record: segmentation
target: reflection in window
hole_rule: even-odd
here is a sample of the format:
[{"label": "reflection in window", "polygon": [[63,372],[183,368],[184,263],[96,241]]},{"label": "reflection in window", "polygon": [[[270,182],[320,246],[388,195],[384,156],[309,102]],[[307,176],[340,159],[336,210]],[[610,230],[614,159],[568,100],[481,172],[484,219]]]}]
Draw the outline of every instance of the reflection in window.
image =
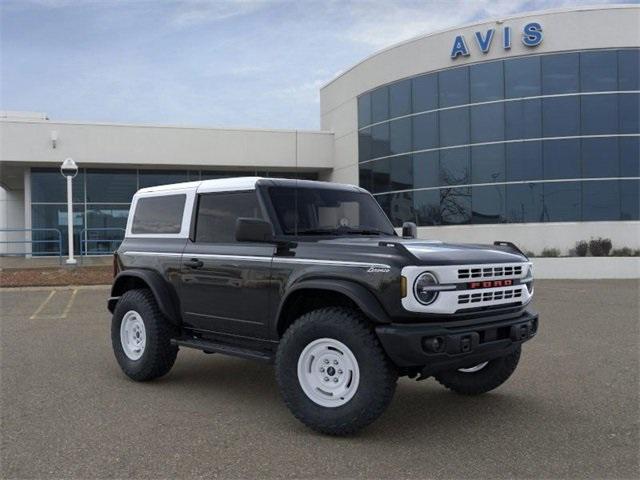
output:
[{"label": "reflection in window", "polygon": [[440,108],[445,107],[465,104],[469,104],[469,79],[467,66],[443,71],[439,73],[439,104]]},{"label": "reflection in window", "polygon": [[385,159],[379,160],[372,162],[373,166],[372,174],[373,178],[372,193],[377,193],[386,192],[391,190],[390,177],[390,159],[389,158]]},{"label": "reflection in window", "polygon": [[394,118],[399,116],[403,116],[411,113],[412,105],[411,84],[411,80],[404,80],[392,84],[389,88],[390,112],[390,118]]},{"label": "reflection in window", "polygon": [[441,111],[439,113],[440,139],[440,147],[469,144],[469,132],[469,109],[467,107]]},{"label": "reflection in window", "polygon": [[137,175],[135,170],[130,171],[122,170],[87,170],[87,202],[112,203],[130,203],[133,196],[137,189]]},{"label": "reflection in window", "polygon": [[457,149],[444,150],[440,152],[440,185],[462,185],[470,183],[470,169],[469,148],[455,148]]},{"label": "reflection in window", "polygon": [[543,221],[550,222],[579,221],[581,217],[580,215],[581,201],[581,182],[551,182],[544,184],[544,206]]},{"label": "reflection in window", "polygon": [[87,229],[80,239],[80,243],[78,247],[81,253],[92,254],[109,254],[116,250],[119,242],[123,240],[129,211],[129,205],[94,205],[88,204],[86,212],[87,220]]},{"label": "reflection in window", "polygon": [[[31,170],[31,201],[34,203],[40,202],[59,203],[66,203],[67,199],[67,195],[66,178],[61,174],[59,169],[39,169],[35,168]],[[84,169],[79,169],[78,174],[72,179],[73,203],[84,203]]]},{"label": "reflection in window", "polygon": [[613,91],[617,90],[617,70],[618,66],[617,59],[617,53],[614,51],[595,51],[593,52],[584,52],[580,53],[581,87],[582,92],[603,91]]},{"label": "reflection in window", "polygon": [[411,117],[413,133],[413,151],[438,148],[439,144],[438,117],[438,113],[434,112],[432,113],[418,115]]},{"label": "reflection in window", "polygon": [[542,137],[542,99],[514,101],[505,103],[505,139],[509,140],[516,139],[538,138]]},{"label": "reflection in window", "polygon": [[608,134],[614,134],[618,132],[618,100],[617,95],[589,95],[581,97],[581,126],[583,135]]},{"label": "reflection in window", "polygon": [[359,166],[359,186],[365,189],[370,192],[374,191],[373,190],[373,162],[367,162]]},{"label": "reflection in window", "polygon": [[416,223],[421,226],[438,225],[442,224],[442,220],[440,206],[440,190],[437,189],[433,190],[426,190],[416,191],[413,193],[414,205],[414,212],[416,219]]},{"label": "reflection in window", "polygon": [[176,183],[186,182],[188,178],[186,171],[147,171],[141,170],[139,173],[139,188],[142,188]]},{"label": "reflection in window", "polygon": [[496,145],[477,146],[471,148],[471,170],[472,174],[471,183],[475,184],[480,183],[496,183],[505,181],[505,144],[498,144]]},{"label": "reflection in window", "polygon": [[582,221],[595,221],[608,220],[612,221],[620,219],[620,200],[619,181],[585,181],[582,186]]},{"label": "reflection in window", "polygon": [[543,137],[574,136],[579,135],[580,127],[580,107],[579,109],[580,98],[576,96],[565,97],[543,98]]},{"label": "reflection in window", "polygon": [[389,125],[390,131],[390,153],[393,154],[405,153],[411,150],[412,146],[411,137],[411,118],[404,118],[392,121]]},{"label": "reflection in window", "polygon": [[413,92],[412,101],[412,110],[414,113],[437,109],[438,107],[438,78],[437,74],[431,74],[427,75],[423,75],[412,79],[412,88]]},{"label": "reflection in window", "polygon": [[618,151],[618,137],[611,137],[609,138],[582,138],[582,177],[588,178],[589,177],[619,177],[619,172]]},{"label": "reflection in window", "polygon": [[620,220],[640,220],[640,180],[621,180],[619,183],[620,188],[621,206],[621,211]]},{"label": "reflection in window", "polygon": [[624,137],[619,138],[620,160],[620,176],[625,177],[640,177],[640,137]]},{"label": "reflection in window", "polygon": [[534,183],[527,184],[514,184],[506,186],[506,198],[507,222],[514,223],[543,222],[543,203],[542,184]]},{"label": "reflection in window", "polygon": [[530,57],[526,58],[511,59],[505,62],[505,98],[513,98],[533,96],[537,96],[541,94],[540,77],[540,57]]},{"label": "reflection in window", "polygon": [[505,145],[506,157],[506,181],[543,180],[542,153],[542,142],[524,142],[510,143]]},{"label": "reflection in window", "polygon": [[542,94],[545,95],[569,93],[579,92],[579,53],[570,53],[568,54],[546,55],[541,58],[542,76]]},{"label": "reflection in window", "polygon": [[504,103],[493,104],[479,105],[471,107],[471,143],[475,143],[495,141],[500,141],[504,139],[504,131],[505,127],[504,120]]},{"label": "reflection in window", "polygon": [[498,100],[504,98],[504,83],[503,62],[497,61],[493,62],[483,63],[470,66],[470,79],[471,91],[470,99],[471,103]]},{"label": "reflection in window", "polygon": [[[32,204],[31,210],[32,222],[32,228],[37,229],[57,229],[61,234],[51,231],[40,231],[32,233],[32,253],[35,255],[58,255],[60,247],[59,239],[61,240],[63,256],[68,254],[68,242],[67,231],[68,225],[67,204],[61,204],[55,205],[49,204]],[[73,204],[73,226],[75,242],[76,242],[81,231],[84,227],[84,205]]]},{"label": "reflection in window", "polygon": [[618,94],[619,102],[619,133],[623,134],[640,133],[640,95],[636,94]]},{"label": "reflection in window", "polygon": [[389,119],[389,102],[388,87],[382,87],[375,90],[371,93],[371,101],[372,123],[374,123],[385,120]]},{"label": "reflection in window", "polygon": [[389,123],[384,123],[371,127],[371,157],[376,158],[390,155],[389,134]]},{"label": "reflection in window", "polygon": [[628,50],[622,50],[618,51],[618,62],[619,90],[623,91],[640,90],[640,49],[632,49]]},{"label": "reflection in window", "polygon": [[413,200],[413,192],[399,192],[390,195],[390,219],[394,227],[401,227],[404,221],[414,221]]},{"label": "reflection in window", "polygon": [[411,155],[405,155],[397,157],[393,157],[390,161],[391,168],[390,172],[391,190],[407,190],[413,188],[413,168]]},{"label": "reflection in window", "polygon": [[362,130],[358,132],[358,157],[360,162],[367,160],[372,158],[372,148],[371,129],[367,128]]},{"label": "reflection in window", "polygon": [[478,224],[489,223],[503,223],[505,220],[505,185],[490,185],[492,186],[472,187],[472,223]]},{"label": "reflection in window", "polygon": [[439,186],[439,152],[435,151],[433,152],[429,152],[414,154],[413,156],[413,174],[414,188],[426,188]]},{"label": "reflection in window", "polygon": [[471,218],[471,188],[468,187],[464,188],[446,188],[440,189],[440,205],[442,224],[465,224],[470,222]]},{"label": "reflection in window", "polygon": [[580,178],[580,139],[568,139],[566,140],[551,140],[543,142],[543,167],[545,180],[567,178]]},{"label": "reflection in window", "polygon": [[371,124],[371,99],[370,94],[363,94],[358,99],[358,127],[363,127]]}]

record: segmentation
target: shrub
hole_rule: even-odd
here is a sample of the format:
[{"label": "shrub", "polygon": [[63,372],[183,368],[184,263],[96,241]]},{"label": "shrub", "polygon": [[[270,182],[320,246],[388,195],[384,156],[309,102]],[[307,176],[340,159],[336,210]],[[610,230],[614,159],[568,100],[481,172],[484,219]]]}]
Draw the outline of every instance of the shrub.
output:
[{"label": "shrub", "polygon": [[632,256],[640,256],[640,249],[635,249],[634,251],[633,249]]},{"label": "shrub", "polygon": [[592,255],[600,257],[601,256],[608,256],[612,248],[612,243],[610,239],[600,237],[595,239],[591,239],[589,243],[589,249]]},{"label": "shrub", "polygon": [[559,257],[560,255],[560,250],[555,248],[544,248],[541,253],[541,257]]},{"label": "shrub", "polygon": [[633,251],[628,247],[622,247],[624,248],[617,249],[613,249],[611,252],[611,256],[625,257],[634,256],[634,251]]},{"label": "shrub", "polygon": [[525,251],[525,255],[530,258],[534,258],[536,256],[534,252],[532,251],[527,251],[529,250]]},{"label": "shrub", "polygon": [[589,248],[589,243],[583,240],[581,241],[576,242],[575,249],[575,253],[577,256],[584,257],[587,255]]}]

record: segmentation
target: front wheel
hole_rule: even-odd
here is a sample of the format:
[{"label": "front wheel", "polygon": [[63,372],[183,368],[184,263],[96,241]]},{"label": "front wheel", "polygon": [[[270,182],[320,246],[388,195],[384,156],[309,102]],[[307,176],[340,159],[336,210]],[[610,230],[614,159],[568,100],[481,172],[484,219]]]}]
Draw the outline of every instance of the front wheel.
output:
[{"label": "front wheel", "polygon": [[389,404],[394,394],[397,380],[397,372],[386,356],[375,335],[366,323],[366,319],[357,311],[345,308],[332,307],[312,311],[302,316],[286,331],[279,345],[276,360],[276,374],[278,383],[286,404],[295,416],[306,425],[319,432],[334,435],[345,435],[354,433],[372,422],[382,414]]},{"label": "front wheel", "polygon": [[445,387],[457,393],[467,395],[476,395],[488,392],[503,384],[513,373],[518,365],[521,353],[521,347],[519,347],[511,353],[502,357],[465,368],[442,372],[434,375],[436,380]]}]

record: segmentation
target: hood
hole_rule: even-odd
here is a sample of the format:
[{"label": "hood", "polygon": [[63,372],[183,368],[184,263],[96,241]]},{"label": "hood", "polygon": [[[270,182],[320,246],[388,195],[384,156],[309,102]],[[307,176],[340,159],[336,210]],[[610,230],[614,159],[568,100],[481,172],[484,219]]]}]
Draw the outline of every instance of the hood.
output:
[{"label": "hood", "polygon": [[353,247],[368,247],[389,248],[389,246],[379,246],[380,242],[390,242],[402,245],[408,253],[419,260],[421,264],[436,265],[455,265],[501,263],[516,263],[526,261],[527,258],[508,245],[498,245],[466,244],[446,243],[439,241],[404,239],[397,237],[342,237],[334,239],[320,240],[319,244],[348,245],[353,245]]}]

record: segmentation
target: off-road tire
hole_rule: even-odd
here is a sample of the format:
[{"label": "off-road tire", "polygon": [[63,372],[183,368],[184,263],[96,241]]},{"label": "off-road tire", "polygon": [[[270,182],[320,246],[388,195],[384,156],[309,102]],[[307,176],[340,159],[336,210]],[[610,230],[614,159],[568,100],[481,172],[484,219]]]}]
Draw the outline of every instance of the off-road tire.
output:
[{"label": "off-road tire", "polygon": [[446,371],[434,375],[435,379],[441,384],[447,388],[457,393],[465,395],[476,395],[488,392],[503,384],[513,373],[518,365],[521,353],[521,347],[519,347],[513,352],[505,356],[489,361],[485,367],[476,372],[462,372],[458,370]]},{"label": "off-road tire", "polygon": [[[175,362],[178,350],[177,346],[171,344],[171,339],[174,333],[174,329],[160,310],[151,291],[146,289],[134,289],[124,293],[118,301],[112,317],[111,332],[112,346],[117,361],[124,373],[130,378],[136,381],[149,381],[163,376],[169,372]],[[137,311],[143,320],[146,337],[146,344],[142,356],[137,360],[130,359],[124,352],[120,336],[121,323],[125,314],[132,310]]]},{"label": "off-road tire", "polygon": [[[373,422],[383,413],[390,403],[395,391],[398,375],[396,369],[386,355],[366,318],[357,310],[341,307],[329,307],[312,311],[301,316],[289,327],[283,336],[278,348],[276,358],[276,377],[281,393],[288,408],[302,423],[319,432],[331,435],[346,435],[354,433]],[[337,340],[347,346],[356,358],[360,374],[360,380],[354,395],[346,404],[336,407],[324,407],[311,400],[302,389],[297,372],[298,360],[305,347],[315,340],[328,337]]]}]

